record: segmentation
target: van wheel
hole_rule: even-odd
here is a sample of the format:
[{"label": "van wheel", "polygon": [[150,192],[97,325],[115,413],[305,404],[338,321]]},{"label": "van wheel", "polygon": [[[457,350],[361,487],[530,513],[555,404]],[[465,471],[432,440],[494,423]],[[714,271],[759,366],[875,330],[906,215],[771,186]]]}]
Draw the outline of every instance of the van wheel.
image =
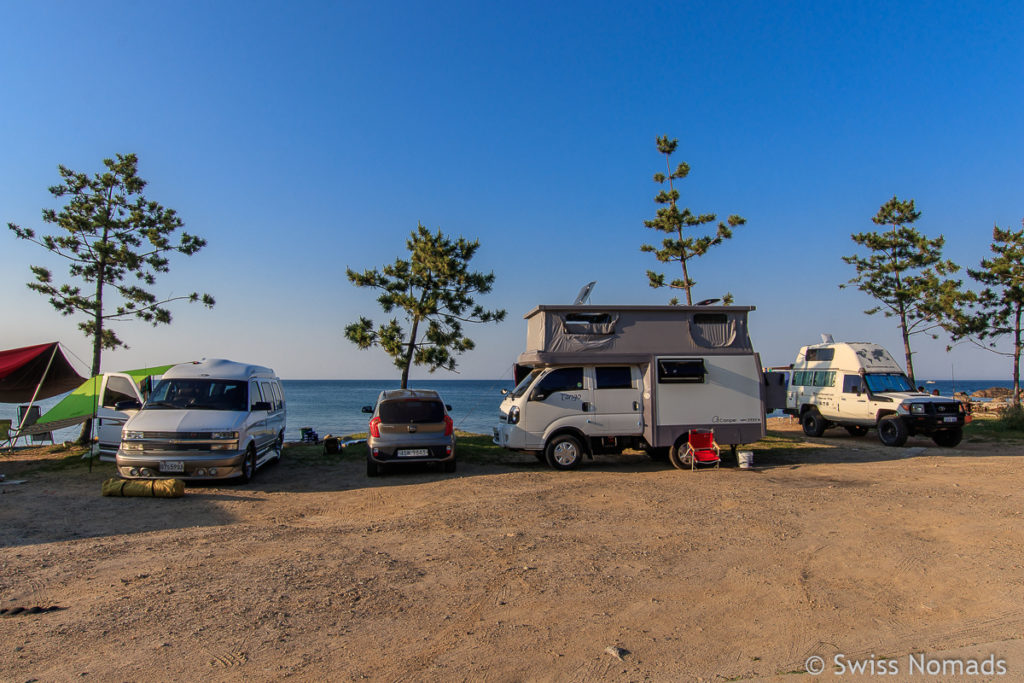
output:
[{"label": "van wheel", "polygon": [[375,461],[373,461],[371,457],[368,456],[366,466],[366,473],[368,477],[375,477],[381,474],[381,469]]},{"label": "van wheel", "polygon": [[953,429],[936,432],[932,435],[933,440],[939,447],[950,448],[957,446],[962,440],[962,428]]},{"label": "van wheel", "polygon": [[564,470],[575,469],[583,460],[583,449],[578,439],[570,435],[559,435],[550,440],[546,449],[546,458],[549,465],[555,469]]},{"label": "van wheel", "polygon": [[844,427],[851,437],[861,437],[865,436],[868,430],[867,428],[859,425],[849,425]]},{"label": "van wheel", "polygon": [[692,456],[688,455],[686,451],[688,442],[686,438],[681,438],[669,449],[669,459],[672,465],[678,469],[691,469],[692,465]]},{"label": "van wheel", "polygon": [[888,415],[878,420],[878,432],[880,441],[885,445],[892,447],[900,447],[904,445],[908,437],[907,428],[899,417],[894,415]]},{"label": "van wheel", "polygon": [[241,474],[241,479],[242,483],[249,483],[255,474],[256,470],[256,455],[254,447],[250,445],[247,450],[242,463]]},{"label": "van wheel", "polygon": [[826,422],[817,409],[811,408],[803,413],[801,417],[801,424],[805,435],[813,437],[821,437],[826,428]]}]

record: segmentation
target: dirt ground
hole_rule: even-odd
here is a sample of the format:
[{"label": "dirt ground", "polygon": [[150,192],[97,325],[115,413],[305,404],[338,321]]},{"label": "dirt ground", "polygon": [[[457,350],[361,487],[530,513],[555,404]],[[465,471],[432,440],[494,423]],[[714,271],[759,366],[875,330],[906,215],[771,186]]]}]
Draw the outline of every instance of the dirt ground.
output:
[{"label": "dirt ground", "polygon": [[[755,450],[755,469],[679,471],[638,454],[601,458],[572,473],[544,469],[530,456],[512,455],[496,463],[462,463],[454,476],[423,470],[368,480],[361,457],[316,466],[288,461],[260,472],[250,485],[190,487],[183,499],[101,498],[100,483],[114,472],[111,464],[40,471],[38,454],[0,455],[0,472],[25,483],[0,486],[0,622],[0,679],[5,681],[466,680],[810,680],[814,654],[825,659],[825,679],[858,679],[846,665],[899,667],[889,680],[959,680],[954,663],[939,673],[933,662],[1002,660],[1005,675],[962,676],[966,680],[1024,680],[1024,444],[969,441],[947,450],[915,437],[901,450],[882,447],[873,433],[859,440],[835,429],[790,449]],[[796,433],[797,427],[778,420],[771,429]],[[10,614],[15,607],[56,609]]]}]

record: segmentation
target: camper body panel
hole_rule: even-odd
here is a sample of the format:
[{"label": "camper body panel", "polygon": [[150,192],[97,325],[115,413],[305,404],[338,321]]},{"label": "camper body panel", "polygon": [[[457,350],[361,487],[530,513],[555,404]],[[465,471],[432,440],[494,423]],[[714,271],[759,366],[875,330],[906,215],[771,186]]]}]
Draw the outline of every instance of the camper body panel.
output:
[{"label": "camper body panel", "polygon": [[502,401],[498,425],[493,429],[494,443],[513,450],[544,452],[558,436],[568,434],[579,441],[588,455],[630,447],[660,450],[678,445],[692,428],[714,429],[719,444],[733,445],[757,440],[765,434],[765,378],[747,334],[747,315],[753,307],[692,307],[670,306],[601,307],[593,306],[539,306],[528,313],[527,349],[517,358],[517,368],[533,368],[530,374]]}]

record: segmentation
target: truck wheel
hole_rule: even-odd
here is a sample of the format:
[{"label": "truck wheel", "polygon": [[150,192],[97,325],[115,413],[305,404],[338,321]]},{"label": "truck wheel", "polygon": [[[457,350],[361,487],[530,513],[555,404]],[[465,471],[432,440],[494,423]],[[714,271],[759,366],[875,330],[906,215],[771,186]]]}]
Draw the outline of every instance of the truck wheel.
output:
[{"label": "truck wheel", "polygon": [[805,435],[813,437],[820,437],[824,433],[826,426],[825,420],[815,408],[811,408],[801,415],[801,424]]},{"label": "truck wheel", "polygon": [[251,444],[247,450],[242,463],[241,472],[241,483],[249,483],[252,479],[256,471],[256,456],[255,449]]},{"label": "truck wheel", "polygon": [[546,458],[549,465],[556,469],[562,470],[575,469],[583,460],[583,449],[578,439],[568,434],[557,436],[550,440],[546,449]]},{"label": "truck wheel", "polygon": [[678,469],[691,469],[691,457],[686,455],[687,440],[681,437],[671,448],[669,452],[669,459],[672,465]]},{"label": "truck wheel", "polygon": [[851,437],[862,437],[866,435],[868,430],[867,428],[859,425],[849,425],[844,427]]},{"label": "truck wheel", "polygon": [[908,432],[906,427],[900,418],[895,415],[888,415],[881,418],[878,422],[878,432],[880,441],[886,446],[895,447],[900,447],[904,445],[908,437]]},{"label": "truck wheel", "polygon": [[935,432],[932,436],[933,440],[939,447],[950,448],[957,446],[962,440],[962,428],[956,428],[954,429],[946,430]]}]

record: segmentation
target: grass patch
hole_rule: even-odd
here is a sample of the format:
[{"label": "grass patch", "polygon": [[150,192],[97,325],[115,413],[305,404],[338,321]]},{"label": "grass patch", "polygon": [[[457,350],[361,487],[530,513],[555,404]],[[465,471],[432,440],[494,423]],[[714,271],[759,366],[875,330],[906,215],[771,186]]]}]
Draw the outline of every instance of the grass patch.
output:
[{"label": "grass patch", "polygon": [[1024,408],[1010,406],[1001,410],[995,416],[975,416],[971,423],[965,426],[964,431],[965,437],[978,441],[996,440],[1001,441],[1013,441],[1024,440]]},{"label": "grass patch", "polygon": [[[318,464],[330,465],[350,461],[363,461],[367,455],[366,443],[352,444],[344,448],[338,453],[325,453],[323,443],[318,444],[294,442],[285,444],[283,454],[284,461],[303,465]],[[457,442],[456,447],[456,459],[461,462],[486,463],[502,463],[515,458],[511,452],[494,444],[489,435],[485,435],[456,431]],[[347,435],[341,439],[366,439],[367,433]]]}]

